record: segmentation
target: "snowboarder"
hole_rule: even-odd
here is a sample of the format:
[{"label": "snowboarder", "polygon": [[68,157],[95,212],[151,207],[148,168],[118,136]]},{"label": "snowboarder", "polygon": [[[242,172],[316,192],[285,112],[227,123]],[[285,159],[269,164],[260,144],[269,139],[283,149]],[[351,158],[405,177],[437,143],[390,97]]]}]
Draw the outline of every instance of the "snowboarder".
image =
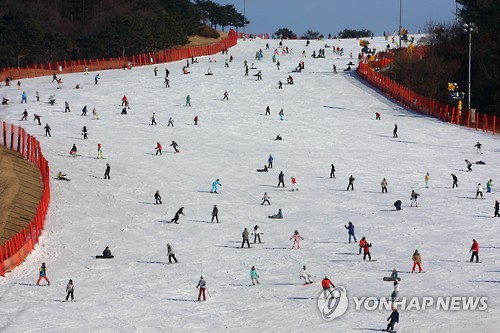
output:
[{"label": "snowboarder", "polygon": [[124,95],[121,100],[122,100],[122,102],[121,106],[128,106],[128,99],[126,95]]},{"label": "snowboarder", "polygon": [[348,223],[347,227],[345,224],[344,227],[348,230],[349,242],[350,244],[351,242],[351,238],[355,239],[354,240],[354,242],[358,242],[357,241],[355,234],[355,226],[351,223],[353,222],[348,222]]},{"label": "snowboarder", "polygon": [[381,193],[385,193],[383,192],[387,193],[387,189],[388,183],[386,179],[387,178],[383,178],[383,180],[381,182]]},{"label": "snowboarder", "polygon": [[174,149],[175,153],[179,153],[180,151],[177,149],[178,145],[175,141],[172,141],[170,145],[168,146],[170,146]]},{"label": "snowboarder", "polygon": [[336,172],[335,167],[333,163],[331,165],[330,178],[336,178],[335,175],[335,170]]},{"label": "snowboarder", "polygon": [[417,249],[415,251],[412,256],[413,263],[412,272],[412,273],[415,272],[416,267],[418,266],[419,270],[419,272],[422,272],[421,261],[421,256]]},{"label": "snowboarder", "polygon": [[162,155],[162,146],[158,141],[157,144],[155,148],[156,150],[156,154],[154,155],[158,155],[158,154]]},{"label": "snowboarder", "polygon": [[56,104],[55,103],[55,96],[51,95],[50,94],[48,101],[49,99],[49,104],[52,105]]},{"label": "snowboarder", "polygon": [[296,184],[297,183],[296,179],[293,175],[291,178],[292,187],[291,185],[291,191],[295,191],[296,189],[298,192],[298,187],[297,189]]},{"label": "snowboarder", "polygon": [[278,189],[280,187],[280,183],[283,187],[285,187],[284,180],[284,175],[283,171],[280,171],[280,173],[278,177],[279,182],[278,183],[278,187],[277,185]]},{"label": "snowboarder", "polygon": [[261,205],[263,205],[267,202],[268,205],[271,205],[269,200],[270,198],[267,194],[267,192],[265,192],[262,198],[262,202]]},{"label": "snowboarder", "polygon": [[283,120],[284,114],[283,108],[282,108],[279,113],[280,119],[281,120]]},{"label": "snowboarder", "polygon": [[94,120],[99,120],[99,117],[97,112],[95,108],[94,107],[92,111],[93,119]]},{"label": "snowboarder", "polygon": [[477,148],[477,154],[482,154],[482,153],[481,149],[482,145],[479,141],[473,146]]},{"label": "snowboarder", "polygon": [[71,112],[70,109],[69,104],[66,100],[65,103],[65,108],[64,112]]},{"label": "snowboarder", "polygon": [[169,82],[170,81],[166,76],[164,80],[165,86],[166,88],[170,87]]},{"label": "snowboarder", "polygon": [[168,68],[165,68],[165,77],[168,78],[169,76],[169,72]]},{"label": "snowboarder", "polygon": [[496,200],[494,206],[494,217],[500,217],[499,210],[500,207],[499,202],[500,201]]},{"label": "snowboarder", "polygon": [[418,192],[417,194],[414,190],[412,190],[411,195],[411,207],[413,207],[413,203],[415,203],[415,206],[418,207],[418,203],[417,201],[419,196]]},{"label": "snowboarder", "polygon": [[95,84],[98,84],[98,80],[100,80],[100,77],[98,73],[94,78]]},{"label": "snowboarder", "polygon": [[393,132],[393,136],[394,138],[398,138],[398,133],[397,135],[398,127],[396,123],[394,126]]},{"label": "snowboarder", "polygon": [[372,244],[365,240],[365,243],[363,247],[363,260],[366,260],[367,255],[370,261],[372,260],[371,257],[370,248],[372,245]]},{"label": "snowboarder", "polygon": [[71,295],[71,301],[75,300],[74,299],[74,288],[73,281],[74,280],[70,279],[68,285],[67,283],[66,291],[67,295],[65,300],[68,301]]},{"label": "snowboarder", "polygon": [[42,263],[41,267],[39,269],[39,277],[36,284],[39,285],[40,285],[40,281],[43,279],[47,281],[48,285],[50,285],[50,282],[47,275],[47,268],[45,263]]},{"label": "snowboarder", "polygon": [[206,297],[205,293],[206,289],[206,283],[203,277],[204,276],[201,276],[199,281],[196,287],[197,288],[199,288],[198,301],[201,301],[201,297],[203,296],[203,301],[206,301]]},{"label": "snowboarder", "polygon": [[87,115],[87,105],[85,105],[82,109],[82,114],[80,115],[85,116]]},{"label": "snowboarder", "polygon": [[196,115],[193,120],[194,121],[194,125],[198,125],[198,121],[199,119],[197,115]]},{"label": "snowboarder", "polygon": [[486,185],[487,187],[487,191],[489,194],[492,190],[492,185],[493,187],[492,180],[493,179],[489,179],[489,180]]},{"label": "snowboarder", "polygon": [[429,173],[426,173],[425,178],[424,176],[425,183],[425,187],[428,188],[429,188],[430,177]]},{"label": "snowboarder", "polygon": [[260,236],[262,233],[259,228],[258,225],[255,225],[253,229],[252,235],[254,235],[254,241],[253,243],[255,244],[258,238],[259,243],[261,243],[261,239]]},{"label": "snowboarder", "polygon": [[191,106],[191,101],[190,103],[191,99],[190,95],[187,95],[186,98],[186,105],[184,106]]},{"label": "snowboarder", "polygon": [[346,190],[346,191],[350,190],[348,189],[351,188],[351,190],[355,190],[354,189],[353,183],[355,179],[351,174],[348,181],[348,183],[349,181],[348,186]]},{"label": "snowboarder", "polygon": [[23,91],[22,96],[21,104],[23,103],[27,103],[27,95],[25,91]]},{"label": "snowboarder", "polygon": [[243,248],[245,243],[246,243],[248,248],[250,248],[249,239],[249,233],[247,228],[244,228],[244,231],[242,233],[242,241],[241,248]]},{"label": "snowboarder", "polygon": [[273,166],[273,159],[272,155],[269,155],[268,159],[268,163],[267,167],[270,168],[274,167]]},{"label": "snowboarder", "polygon": [[259,280],[259,276],[255,268],[255,266],[252,266],[250,272],[250,276],[252,281],[252,285],[255,285],[255,283],[260,284],[258,278]]},{"label": "snowboarder", "polygon": [[28,113],[26,109],[22,112],[22,117],[21,121],[26,121],[28,116]]},{"label": "snowboarder", "polygon": [[178,262],[176,258],[174,249],[173,248],[170,244],[167,244],[167,254],[169,262],[170,263],[172,263],[172,258],[176,263]]},{"label": "snowboarder", "polygon": [[470,262],[473,262],[474,256],[476,259],[476,263],[480,262],[479,261],[478,255],[479,251],[479,247],[478,243],[474,238],[471,246],[470,251],[472,254],[470,260]]},{"label": "snowboarder", "polygon": [[360,255],[362,251],[362,250],[366,244],[367,242],[365,237],[362,237],[362,238],[359,243],[359,252],[358,254]]},{"label": "snowboarder", "polygon": [[154,72],[154,76],[156,77],[158,73],[158,69],[155,65]]},{"label": "snowboarder", "polygon": [[376,120],[381,120],[381,114],[378,112],[376,112]]},{"label": "snowboarder", "polygon": [[217,205],[214,205],[213,208],[211,215],[211,222],[213,222],[215,218],[218,224],[219,223],[218,214],[218,209]]},{"label": "snowboarder", "polygon": [[396,211],[402,210],[401,209],[402,201],[400,200],[396,200],[394,203],[394,205],[396,209]]},{"label": "snowboarder", "polygon": [[170,126],[174,127],[174,122],[172,118],[170,116],[168,122],[167,127],[171,127]]},{"label": "snowboarder", "polygon": [[278,84],[278,89],[282,89],[283,85],[282,81],[279,81]]},{"label": "snowboarder", "polygon": [[97,148],[97,159],[103,159],[102,151],[102,147],[100,143],[98,143]]},{"label": "snowboarder", "polygon": [[109,163],[106,163],[106,167],[104,175],[104,179],[109,179],[110,181],[110,167]]},{"label": "snowboarder", "polygon": [[47,123],[44,128],[45,130],[45,136],[49,136],[50,138],[51,134],[50,132],[51,130],[51,129],[48,123]]},{"label": "snowboarder", "polygon": [[158,190],[157,190],[154,195],[155,203],[156,205],[161,204],[162,204],[162,199],[160,194]]},{"label": "snowboarder", "polygon": [[270,106],[268,106],[266,107],[266,111],[265,115],[270,115]]},{"label": "snowboarder", "polygon": [[278,214],[271,215],[267,217],[269,218],[278,219],[282,219],[283,217],[282,211],[280,208],[277,213]]},{"label": "snowboarder", "polygon": [[155,112],[153,112],[151,119],[151,125],[157,125],[155,117]]},{"label": "snowboarder", "polygon": [[38,102],[39,100],[40,102],[40,97],[38,91],[35,93],[35,96]]},{"label": "snowboarder", "polygon": [[211,193],[217,193],[218,187],[218,186],[222,186],[219,180],[219,178],[216,179],[216,180],[212,182],[212,188],[210,192]]},{"label": "snowboarder", "polygon": [[303,265],[303,266],[300,273],[300,279],[304,279],[305,280],[304,285],[309,284],[314,282],[312,280],[309,273],[307,272],[306,265]]},{"label": "snowboarder", "polygon": [[69,154],[72,156],[76,156],[77,154],[77,149],[76,144],[73,144],[71,149],[70,150]]},{"label": "snowboarder", "polygon": [[476,200],[477,199],[479,195],[482,199],[483,197],[482,187],[480,183],[477,186],[476,198],[475,196]]},{"label": "snowboarder", "polygon": [[389,322],[385,331],[390,332],[395,332],[394,329],[394,325],[397,323],[399,323],[399,312],[398,312],[396,307],[393,307],[393,311],[389,317],[388,317],[387,321],[389,321]]},{"label": "snowboarder", "polygon": [[171,219],[171,223],[174,223],[179,224],[179,221],[180,215],[186,215],[183,213],[184,207],[180,207],[177,211],[174,216],[175,217]]},{"label": "snowboarder", "polygon": [[453,181],[452,188],[458,187],[458,179],[456,175],[455,174],[451,174]]},{"label": "snowboarder", "polygon": [[297,245],[297,249],[300,249],[300,241],[304,239],[303,238],[296,229],[290,239],[290,240],[294,240],[292,247],[293,250]]},{"label": "snowboarder", "polygon": [[85,139],[83,140],[88,139],[88,132],[86,126],[83,126],[82,131],[83,139]]},{"label": "snowboarder", "polygon": [[68,180],[69,182],[69,180],[66,176],[68,175],[61,173],[63,172],[59,171],[56,177],[57,180]]},{"label": "snowboarder", "polygon": [[102,256],[96,256],[96,258],[105,259],[109,259],[114,258],[110,249],[109,246],[106,246],[102,253]]},{"label": "snowboarder", "polygon": [[467,159],[465,159],[465,160],[467,167],[467,172],[472,171],[472,163]]},{"label": "snowboarder", "polygon": [[335,64],[332,65],[333,69],[333,73],[336,74],[337,74],[337,68]]},{"label": "snowboarder", "polygon": [[328,296],[332,296],[333,297],[331,289],[331,287],[336,288],[332,281],[326,276],[325,277],[321,283],[322,285],[324,297],[325,301],[328,297]]},{"label": "snowboarder", "polygon": [[228,93],[226,90],[223,95],[223,100],[228,100]]},{"label": "snowboarder", "polygon": [[268,168],[267,165],[263,165],[265,166],[261,169],[257,169],[257,172],[268,172]]}]

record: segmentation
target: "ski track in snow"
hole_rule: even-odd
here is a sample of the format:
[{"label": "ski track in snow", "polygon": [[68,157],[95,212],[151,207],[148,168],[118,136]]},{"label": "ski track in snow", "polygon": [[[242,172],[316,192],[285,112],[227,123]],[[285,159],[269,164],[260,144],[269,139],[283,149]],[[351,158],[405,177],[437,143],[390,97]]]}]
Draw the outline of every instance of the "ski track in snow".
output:
[{"label": "ski track in snow", "polygon": [[[98,86],[93,83],[95,73],[62,75],[63,88],[58,90],[49,77],[22,80],[22,89],[0,86],[0,96],[10,98],[10,105],[0,107],[0,119],[19,125],[40,140],[54,177],[60,169],[72,180],[68,183],[51,179],[52,199],[45,230],[35,250],[22,265],[0,280],[1,332],[255,332],[321,332],[332,329],[341,332],[371,332],[385,327],[389,311],[356,312],[352,308],[333,322],[323,321],[315,303],[321,284],[303,287],[298,274],[304,263],[316,283],[327,273],[336,285],[344,286],[351,296],[390,296],[393,285],[382,280],[394,267],[402,271],[399,296],[489,296],[489,309],[483,312],[401,311],[401,323],[395,326],[398,332],[466,332],[495,328],[500,324],[498,305],[500,275],[496,232],[500,219],[492,219],[497,186],[481,200],[474,200],[476,183],[499,182],[500,146],[497,136],[459,127],[402,108],[344,69],[352,52],[355,57],[360,49],[358,40],[328,40],[328,44],[345,48],[342,58],[326,48],[326,59],[313,59],[309,56],[326,42],[284,41],[294,54],[279,55],[280,70],[270,61],[278,40],[241,41],[229,51],[235,60],[224,69],[225,54],[199,58],[188,76],[180,74],[185,61],[158,65],[159,77],[153,77],[153,66],[101,72]],[[356,243],[348,244],[345,223],[353,221],[358,239],[365,235],[372,244],[373,263],[363,262]],[[246,226],[250,232],[256,223],[263,232],[262,243],[241,250],[241,233]],[[34,287],[40,262],[47,262],[51,287]],[[422,255],[425,274],[403,274],[411,270],[411,256],[416,247]],[[196,286],[200,274],[207,280],[208,302],[198,303]],[[472,238],[477,239],[481,248],[479,265],[467,263]],[[303,73],[291,73],[296,84],[276,87],[302,59],[306,62]],[[244,76],[243,60],[263,71],[263,81]],[[76,303],[63,302],[68,279],[74,279]],[[34,112],[52,127],[52,137],[45,138],[43,128],[32,121]],[[294,229],[305,237],[300,250],[290,250]],[[174,246],[179,264],[167,264],[166,243]],[[249,269],[255,265],[262,285],[250,286]],[[111,246],[115,260],[95,260],[106,246]],[[120,115],[121,96],[128,96],[131,108],[128,115]],[[465,159],[486,161],[486,165],[473,165],[473,172],[465,172]],[[409,207],[411,189],[421,194],[418,208]],[[272,153],[275,166],[266,173],[257,173]],[[168,223],[180,206],[186,207],[179,224]],[[211,182],[218,177],[222,184],[219,194],[209,194]],[[213,204],[218,205],[220,223],[209,223]],[[286,189],[276,188],[279,171],[284,170]],[[69,159],[66,155],[74,142],[81,156]],[[380,50],[388,43],[377,37],[369,45]],[[387,177],[389,194],[380,194],[380,180]],[[171,88],[165,88],[162,73],[169,67]],[[403,211],[394,212],[392,204],[397,198],[403,200]],[[451,189],[451,172],[459,176],[459,189]],[[299,192],[290,192],[290,176],[296,176]],[[356,178],[354,191],[345,191],[350,174]],[[259,205],[264,191],[271,197],[271,206]],[[111,180],[102,179],[106,163],[111,164]],[[154,156],[156,141],[164,146],[163,156]],[[156,189],[162,194],[163,204],[153,206]],[[267,219],[281,207],[284,220]],[[103,146],[104,161],[96,159],[98,142]],[[329,179],[330,163],[336,164],[336,179]],[[398,123],[400,138],[392,139],[393,124]],[[169,145],[175,139],[182,153],[175,154]],[[27,91],[29,103],[20,105],[22,90]],[[484,154],[477,155],[473,146],[480,140]],[[28,121],[18,121],[25,107],[29,113]],[[253,60],[259,48],[265,53],[262,61]],[[82,140],[81,127],[88,126],[88,140]],[[91,110],[96,107],[101,120],[92,120]],[[46,103],[50,94],[56,94],[56,105]],[[431,175],[430,188],[424,186],[426,171]],[[63,113],[65,100],[70,103],[71,113]],[[186,94],[190,94],[192,107],[184,106]],[[175,127],[167,127],[168,117],[174,118]],[[154,111],[158,125],[149,126]],[[229,101],[221,101],[225,90],[229,91]],[[382,121],[374,121],[376,111],[382,113]],[[193,126],[193,116],[199,115],[199,126]],[[271,116],[264,116],[267,104],[271,107]],[[277,114],[282,107],[285,115],[282,122]],[[35,91],[40,92],[41,102],[35,102]],[[332,64],[336,64],[339,74],[332,74]],[[80,116],[86,104],[89,116]],[[204,76],[210,66],[214,76]],[[278,133],[284,141],[273,141]]]}]

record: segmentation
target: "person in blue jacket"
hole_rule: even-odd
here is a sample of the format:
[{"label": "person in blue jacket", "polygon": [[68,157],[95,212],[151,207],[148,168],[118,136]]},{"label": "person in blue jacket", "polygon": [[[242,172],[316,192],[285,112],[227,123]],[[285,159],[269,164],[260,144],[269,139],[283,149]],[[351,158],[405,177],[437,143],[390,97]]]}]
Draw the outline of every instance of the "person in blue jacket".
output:
[{"label": "person in blue jacket", "polygon": [[219,180],[220,179],[215,179],[217,180],[213,181],[212,185],[212,189],[211,189],[210,193],[217,193],[218,186],[222,186]]},{"label": "person in blue jacket", "polygon": [[27,103],[27,95],[25,91],[23,91],[22,95],[22,99],[21,103]]},{"label": "person in blue jacket", "polygon": [[272,168],[273,160],[273,159],[272,155],[269,155],[268,160],[268,168]]},{"label": "person in blue jacket", "polygon": [[349,243],[351,243],[351,236],[354,240],[354,242],[357,242],[357,240],[355,236],[355,231],[354,233],[355,228],[352,222],[349,222],[347,226],[345,224],[344,226],[348,231],[349,239]]}]

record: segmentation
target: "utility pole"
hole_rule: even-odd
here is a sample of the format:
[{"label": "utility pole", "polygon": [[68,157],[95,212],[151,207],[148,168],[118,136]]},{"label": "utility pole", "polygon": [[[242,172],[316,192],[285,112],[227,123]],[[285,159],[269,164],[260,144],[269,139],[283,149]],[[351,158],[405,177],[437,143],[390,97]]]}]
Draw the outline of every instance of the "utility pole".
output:
[{"label": "utility pole", "polygon": [[468,33],[469,37],[468,54],[468,108],[470,111],[471,107],[471,54],[472,36],[472,32],[476,32],[476,28],[475,25],[471,22],[471,18],[469,18],[469,24],[465,23],[463,24],[463,28],[464,32]]},{"label": "utility pole", "polygon": [[400,4],[399,21],[399,47],[403,46],[402,45],[401,43],[402,39],[402,0],[400,0]]},{"label": "utility pole", "polygon": [[244,8],[243,12],[244,20],[243,25],[244,23],[243,28],[243,39],[246,39],[245,33],[246,21],[246,0],[244,0]]}]

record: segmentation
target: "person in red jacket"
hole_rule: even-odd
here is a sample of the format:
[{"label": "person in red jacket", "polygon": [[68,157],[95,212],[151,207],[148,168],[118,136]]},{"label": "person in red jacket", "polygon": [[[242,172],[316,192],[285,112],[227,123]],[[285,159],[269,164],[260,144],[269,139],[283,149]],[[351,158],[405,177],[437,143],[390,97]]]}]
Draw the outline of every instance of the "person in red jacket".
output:
[{"label": "person in red jacket", "polygon": [[162,154],[162,146],[158,141],[155,150],[156,148],[156,155],[160,154],[161,156]]},{"label": "person in red jacket", "polygon": [[128,106],[128,99],[125,94],[122,98],[122,104],[120,105],[124,106]]},{"label": "person in red jacket", "polygon": [[194,117],[194,125],[198,125],[198,121],[199,119],[197,115]]},{"label": "person in red jacket", "polygon": [[369,243],[366,241],[363,248],[364,253],[363,256],[363,260],[366,260],[367,255],[370,261],[371,259],[370,248],[372,245],[373,244]]},{"label": "person in red jacket", "polygon": [[479,250],[479,246],[477,241],[474,238],[473,241],[472,245],[470,249],[470,252],[472,252],[472,256],[471,257],[470,262],[473,262],[474,256],[476,259],[476,263],[480,262],[479,261],[478,254]]},{"label": "person in red jacket", "polygon": [[325,277],[321,282],[324,294],[324,298],[327,299],[328,295],[332,296],[332,292],[330,288],[331,287],[336,288],[332,281],[327,277],[325,275]]},{"label": "person in red jacket", "polygon": [[367,242],[365,237],[362,237],[362,238],[359,243],[359,252],[358,254],[360,255],[362,251],[362,250],[366,244]]}]

